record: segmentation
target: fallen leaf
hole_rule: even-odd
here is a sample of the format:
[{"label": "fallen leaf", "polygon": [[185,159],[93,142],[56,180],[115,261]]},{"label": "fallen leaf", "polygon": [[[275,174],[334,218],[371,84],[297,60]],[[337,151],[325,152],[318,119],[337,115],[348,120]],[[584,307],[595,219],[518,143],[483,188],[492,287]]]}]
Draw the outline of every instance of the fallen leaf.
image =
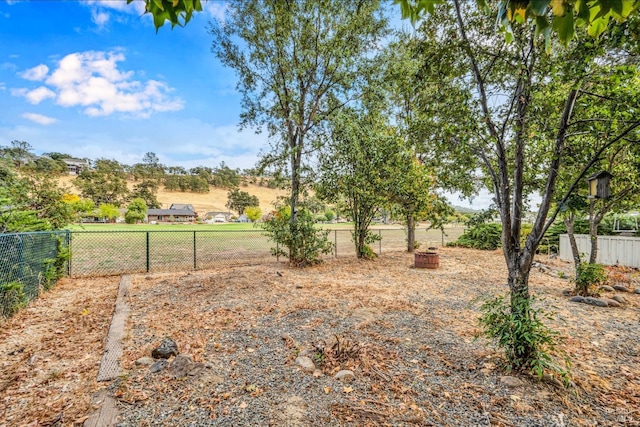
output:
[{"label": "fallen leaf", "polygon": [[327,394],[329,394],[330,393],[332,389],[329,387],[325,387],[324,389],[324,393]]},{"label": "fallen leaf", "polygon": [[346,393],[351,393],[353,390],[353,388],[351,387],[343,387],[343,391]]},{"label": "fallen leaf", "polygon": [[243,401],[243,402],[240,403],[239,406],[240,409],[244,409],[248,407],[248,404],[247,403]]}]

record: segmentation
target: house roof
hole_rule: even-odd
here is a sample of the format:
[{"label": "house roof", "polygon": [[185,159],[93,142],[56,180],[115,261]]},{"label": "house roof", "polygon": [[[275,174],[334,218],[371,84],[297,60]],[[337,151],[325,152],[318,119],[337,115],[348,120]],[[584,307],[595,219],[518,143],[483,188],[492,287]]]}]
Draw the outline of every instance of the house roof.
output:
[{"label": "house roof", "polygon": [[207,216],[211,216],[222,215],[229,216],[233,214],[230,212],[219,212],[211,211],[213,212],[208,212],[204,215]]},{"label": "house roof", "polygon": [[193,205],[189,204],[180,204],[175,203],[171,204],[169,209],[174,210],[190,210],[191,212],[195,212]]},{"label": "house roof", "polygon": [[193,216],[196,214],[192,210],[184,209],[147,209],[147,215],[165,215],[170,216],[168,215],[181,216]]}]

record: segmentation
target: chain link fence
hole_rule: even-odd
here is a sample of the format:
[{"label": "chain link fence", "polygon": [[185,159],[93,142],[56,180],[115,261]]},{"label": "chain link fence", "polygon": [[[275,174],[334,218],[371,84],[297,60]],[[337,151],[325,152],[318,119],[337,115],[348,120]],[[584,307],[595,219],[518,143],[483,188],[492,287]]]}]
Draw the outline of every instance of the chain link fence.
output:
[{"label": "chain link fence", "polygon": [[[262,230],[179,230],[162,231],[151,230],[147,231],[72,231],[70,240],[71,260],[69,269],[71,277],[82,277],[127,274],[134,273],[148,273],[198,270],[228,265],[269,263],[277,261],[276,257],[271,255],[271,248],[275,247]],[[373,232],[379,235],[380,240],[372,245],[372,249],[377,253],[406,250],[406,230],[399,229],[374,229]],[[462,227],[446,229],[444,234],[439,230],[431,230],[417,229],[416,240],[421,243],[421,247],[440,246],[456,239],[462,232]],[[351,232],[347,229],[330,230],[329,239],[334,243],[334,252],[331,256],[355,256],[355,250]]]},{"label": "chain link fence", "polygon": [[47,232],[13,233],[0,234],[0,317],[5,318],[10,316],[27,303],[37,297],[44,285],[49,284],[56,279],[55,267],[54,262],[62,245],[68,245],[70,233],[66,231],[52,231]]}]

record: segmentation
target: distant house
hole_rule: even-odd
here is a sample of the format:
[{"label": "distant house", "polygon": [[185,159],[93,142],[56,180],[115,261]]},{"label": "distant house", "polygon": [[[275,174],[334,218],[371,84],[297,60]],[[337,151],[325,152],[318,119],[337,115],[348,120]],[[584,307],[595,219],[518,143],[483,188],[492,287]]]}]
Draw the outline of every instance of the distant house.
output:
[{"label": "distant house", "polygon": [[172,209],[147,209],[147,215],[146,222],[191,222],[195,221],[196,217],[196,213],[192,210],[186,209]]},{"label": "distant house", "polygon": [[205,218],[210,221],[215,222],[228,222],[233,214],[230,212],[208,212],[205,214]]},{"label": "distant house", "polygon": [[243,214],[238,217],[237,222],[246,223],[251,222],[251,220],[246,216],[248,215]]},{"label": "distant house", "polygon": [[169,208],[170,209],[191,210],[189,211],[195,212],[193,205],[189,204],[182,204],[172,203]]},{"label": "distant house", "polygon": [[87,160],[74,158],[67,158],[62,160],[67,166],[69,175],[78,175],[84,170],[89,168],[91,166]]}]

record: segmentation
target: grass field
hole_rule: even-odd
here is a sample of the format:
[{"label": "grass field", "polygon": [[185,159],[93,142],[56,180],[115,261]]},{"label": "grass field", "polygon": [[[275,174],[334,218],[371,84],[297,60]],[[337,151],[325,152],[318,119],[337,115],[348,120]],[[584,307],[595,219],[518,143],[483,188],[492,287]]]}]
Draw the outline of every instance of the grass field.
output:
[{"label": "grass field", "polygon": [[[133,273],[180,271],[196,270],[240,263],[253,264],[272,260],[271,249],[275,244],[269,240],[262,230],[250,224],[231,224],[193,225],[141,225],[107,224],[84,226],[84,229],[73,229],[71,235],[71,275],[75,277],[98,276]],[[381,239],[371,245],[375,253],[404,250],[406,246],[406,231],[400,226],[385,226],[373,230]],[[354,256],[354,249],[350,224],[326,224],[332,227],[328,237],[335,247],[331,256]],[[462,232],[462,228],[450,228],[444,236],[439,230],[417,229],[416,239],[423,247],[438,246],[456,239]]]}]

